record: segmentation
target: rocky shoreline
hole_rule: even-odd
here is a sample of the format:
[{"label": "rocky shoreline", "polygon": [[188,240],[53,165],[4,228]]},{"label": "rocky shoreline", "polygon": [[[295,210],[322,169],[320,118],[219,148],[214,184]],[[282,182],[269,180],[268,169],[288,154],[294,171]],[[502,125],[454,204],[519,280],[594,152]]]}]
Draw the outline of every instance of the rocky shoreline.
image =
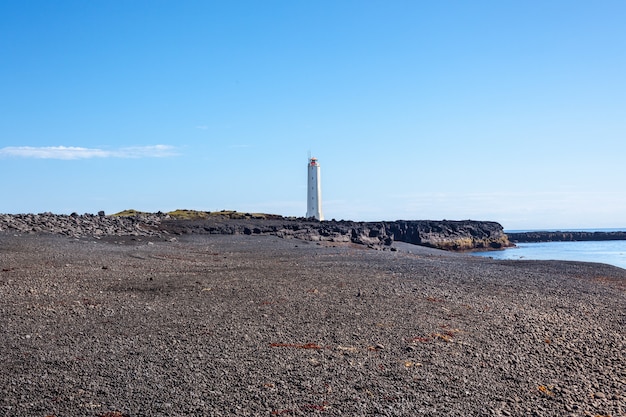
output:
[{"label": "rocky shoreline", "polygon": [[34,214],[0,214],[0,232],[58,234],[73,237],[136,236],[159,236],[163,237],[192,234],[267,235],[311,241],[324,241],[341,243],[350,242],[378,249],[391,248],[394,241],[449,250],[500,249],[511,245],[500,223],[484,221],[429,221],[425,220],[384,222],[320,221],[279,217],[263,218],[250,215],[234,218],[227,216],[218,216],[202,219],[177,219],[165,213],[136,214],[131,216],[107,216],[102,211],[98,215],[84,214],[59,215],[50,213]]}]

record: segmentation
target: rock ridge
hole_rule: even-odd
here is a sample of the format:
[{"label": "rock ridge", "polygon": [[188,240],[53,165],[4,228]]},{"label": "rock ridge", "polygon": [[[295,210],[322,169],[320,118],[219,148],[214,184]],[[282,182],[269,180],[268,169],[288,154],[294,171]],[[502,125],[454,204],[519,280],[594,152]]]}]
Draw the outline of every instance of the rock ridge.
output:
[{"label": "rock ridge", "polygon": [[542,231],[531,232],[507,233],[509,239],[513,242],[525,243],[542,242],[571,241],[597,241],[620,240],[626,240],[626,231]]},{"label": "rock ridge", "polygon": [[181,220],[164,213],[144,213],[127,216],[107,216],[102,212],[95,214],[82,214],[60,215],[51,213],[29,214],[0,214],[0,232],[20,234],[57,234],[75,238],[86,237],[123,236],[152,236],[159,237],[188,234],[267,235],[311,241],[320,241],[354,243],[377,249],[389,249],[395,241],[449,250],[497,249],[512,246],[501,225],[495,222],[466,220],[462,221],[403,220],[374,222],[337,221],[333,220],[320,222],[310,219],[300,218],[245,216],[238,218],[216,216],[212,218]]}]

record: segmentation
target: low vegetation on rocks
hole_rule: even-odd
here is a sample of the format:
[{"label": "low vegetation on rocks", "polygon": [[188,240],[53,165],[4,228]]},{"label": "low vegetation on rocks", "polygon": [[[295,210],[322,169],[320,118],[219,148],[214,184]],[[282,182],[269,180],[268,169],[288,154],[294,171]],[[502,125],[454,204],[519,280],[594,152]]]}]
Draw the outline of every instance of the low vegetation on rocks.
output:
[{"label": "low vegetation on rocks", "polygon": [[[221,219],[232,219],[236,220],[251,219],[281,219],[285,217],[279,215],[262,213],[246,213],[233,210],[224,210],[211,212],[209,211],[204,211],[184,209],[178,209],[164,214],[165,218],[177,220],[198,220]],[[112,215],[118,217],[130,217],[151,215],[151,213],[143,212],[132,209],[129,209]]]}]

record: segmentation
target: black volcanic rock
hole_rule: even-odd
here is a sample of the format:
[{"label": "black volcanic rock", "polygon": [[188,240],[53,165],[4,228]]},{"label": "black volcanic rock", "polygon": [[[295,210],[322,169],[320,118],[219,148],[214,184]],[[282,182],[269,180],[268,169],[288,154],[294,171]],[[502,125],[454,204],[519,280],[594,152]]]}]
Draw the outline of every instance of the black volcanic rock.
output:
[{"label": "black volcanic rock", "polygon": [[286,219],[204,220],[162,220],[160,229],[171,234],[186,234],[190,233],[203,234],[265,234],[274,235],[284,238],[295,238],[312,241],[350,242],[374,248],[383,248],[391,246],[393,241],[397,241],[449,250],[495,249],[512,246],[501,225],[495,222],[475,221],[427,221],[423,220],[411,221],[374,222],[330,221],[319,222],[310,220]]},{"label": "black volcanic rock", "polygon": [[423,220],[421,221],[396,221],[387,224],[387,233],[398,241],[450,250],[491,249],[497,249],[512,246],[500,223],[485,221],[474,221],[470,220],[460,221],[433,221]]},{"label": "black volcanic rock", "polygon": [[65,235],[71,237],[98,236],[152,236],[160,234],[157,229],[162,217],[155,215],[145,215],[130,217],[121,217],[87,214],[80,215],[76,213],[68,215],[61,215],[49,213],[41,213],[39,214],[0,214],[0,231],[18,234],[31,234],[36,233]]},{"label": "black volcanic rock", "polygon": [[598,231],[593,232],[589,231],[537,231],[532,232],[508,233],[509,239],[513,242],[523,243],[561,241],[597,241],[620,240],[626,240],[626,231],[612,231],[608,232]]},{"label": "black volcanic rock", "polygon": [[449,250],[496,249],[511,245],[500,224],[486,221],[431,221],[427,220],[379,222],[329,221],[321,222],[309,219],[272,216],[245,215],[240,218],[217,216],[201,219],[181,220],[162,213],[151,214],[143,213],[130,216],[112,216],[85,214],[57,215],[50,213],[37,214],[0,214],[0,231],[21,234],[41,233],[46,234],[59,234],[72,237],[135,236],[158,236],[192,234],[249,235],[272,235],[284,238],[292,238],[310,241],[348,242],[378,249],[389,247],[396,241]]}]

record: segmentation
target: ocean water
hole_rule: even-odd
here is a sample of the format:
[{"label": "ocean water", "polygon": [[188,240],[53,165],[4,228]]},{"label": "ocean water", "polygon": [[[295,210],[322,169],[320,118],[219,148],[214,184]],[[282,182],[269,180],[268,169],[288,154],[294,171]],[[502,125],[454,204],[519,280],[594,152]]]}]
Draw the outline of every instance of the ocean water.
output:
[{"label": "ocean water", "polygon": [[620,267],[626,269],[626,240],[618,240],[614,241],[593,241],[571,242],[518,243],[517,247],[505,249],[500,251],[478,252],[471,253],[477,256],[490,257],[496,259],[517,260],[521,259],[534,260],[566,260],[605,263]]}]

